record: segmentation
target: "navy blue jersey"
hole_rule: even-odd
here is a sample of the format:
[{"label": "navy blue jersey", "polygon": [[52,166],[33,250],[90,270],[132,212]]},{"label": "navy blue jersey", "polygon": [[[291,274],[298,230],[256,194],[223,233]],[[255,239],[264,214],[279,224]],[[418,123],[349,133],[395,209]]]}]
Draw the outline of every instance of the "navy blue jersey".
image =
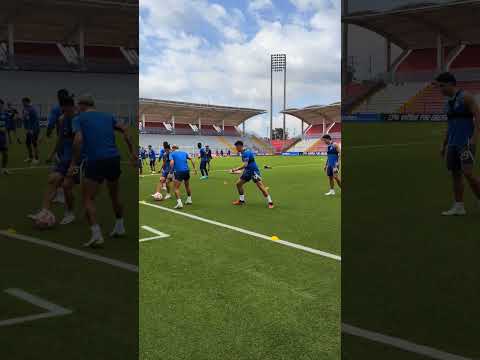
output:
[{"label": "navy blue jersey", "polygon": [[1,111],[0,114],[0,132],[4,132],[7,128],[9,115],[8,114],[6,111]]},{"label": "navy blue jersey", "polygon": [[453,99],[447,101],[445,108],[448,119],[448,129],[447,133],[448,139],[448,145],[459,146],[464,146],[468,144],[474,132],[474,117],[472,112],[467,107],[465,103],[464,90],[459,90]]},{"label": "navy blue jersey", "polygon": [[62,146],[59,152],[62,160],[68,161],[72,159],[73,151],[73,140],[74,136],[73,125],[73,120],[76,116],[68,117],[64,116],[62,122],[60,123],[57,121],[55,126],[58,126],[58,133],[61,138],[61,144]]},{"label": "navy blue jersey", "polygon": [[208,161],[208,155],[206,149],[202,147],[201,149],[200,147],[200,158],[202,162],[204,162]]},{"label": "navy blue jersey", "polygon": [[327,162],[328,166],[332,166],[333,167],[337,165],[339,158],[339,153],[334,143],[332,143],[327,146]]},{"label": "navy blue jersey", "polygon": [[256,163],[254,152],[249,149],[244,149],[241,154],[243,162],[247,162],[245,169],[249,171],[253,171],[259,173],[259,169]]},{"label": "navy blue jersey", "polygon": [[36,110],[33,106],[29,105],[30,106],[25,106],[23,110],[23,114],[24,128],[27,130],[37,132],[35,131],[39,131],[40,127],[40,119],[38,114]]}]

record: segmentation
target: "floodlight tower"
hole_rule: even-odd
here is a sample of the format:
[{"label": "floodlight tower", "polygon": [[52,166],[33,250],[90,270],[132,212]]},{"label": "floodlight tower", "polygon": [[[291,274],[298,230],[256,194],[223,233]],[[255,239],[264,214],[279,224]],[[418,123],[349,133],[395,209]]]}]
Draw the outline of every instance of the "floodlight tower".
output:
[{"label": "floodlight tower", "polygon": [[[284,91],[283,96],[284,94],[283,110],[286,110],[286,54],[271,54],[271,91],[270,114],[270,140],[273,140],[273,72],[282,72],[283,70],[284,76]],[[286,124],[285,113],[283,113],[283,139],[286,140]]]}]

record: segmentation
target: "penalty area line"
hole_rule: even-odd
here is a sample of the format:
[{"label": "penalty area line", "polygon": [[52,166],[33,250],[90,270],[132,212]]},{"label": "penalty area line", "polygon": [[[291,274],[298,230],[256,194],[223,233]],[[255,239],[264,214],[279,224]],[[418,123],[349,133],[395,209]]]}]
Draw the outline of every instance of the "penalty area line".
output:
[{"label": "penalty area line", "polygon": [[156,235],[157,236],[155,236],[144,238],[139,239],[139,242],[145,242],[149,241],[154,240],[165,238],[171,236],[155,229],[149,226],[143,225],[141,228]]},{"label": "penalty area line", "polygon": [[168,208],[158,205],[149,203],[145,201],[138,202],[142,205],[148,206],[179,215],[195,220],[207,223],[221,227],[238,232],[252,236],[286,246],[300,250],[310,253],[339,261],[341,261],[341,257],[337,255],[315,249],[305,246],[293,243],[283,240],[274,240],[269,236],[254,232],[249,230],[208,219],[191,214],[183,212]]},{"label": "penalty area line", "polygon": [[109,265],[129,271],[138,273],[139,271],[138,266],[117,260],[69,247],[56,243],[40,239],[25,235],[14,233],[7,231],[1,230],[0,234],[8,238],[19,240],[57,250],[66,253]]},{"label": "penalty area line", "polygon": [[426,356],[432,359],[441,360],[473,360],[473,359],[453,354],[427,346],[416,344],[406,340],[370,331],[346,324],[342,323],[342,332],[346,334],[366,339],[375,342],[387,345],[409,352]]},{"label": "penalty area line", "polygon": [[0,326],[5,326],[17,324],[41,319],[60,316],[68,315],[73,312],[60,306],[38,297],[20,289],[10,288],[12,289],[6,289],[5,292],[10,295],[24,301],[43,309],[48,311],[39,314],[20,317],[4,320],[0,321]]}]

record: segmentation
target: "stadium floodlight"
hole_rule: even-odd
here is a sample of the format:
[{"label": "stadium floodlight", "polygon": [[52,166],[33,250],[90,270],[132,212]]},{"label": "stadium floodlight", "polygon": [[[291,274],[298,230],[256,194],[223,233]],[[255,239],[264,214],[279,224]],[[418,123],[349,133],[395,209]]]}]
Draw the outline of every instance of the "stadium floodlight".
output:
[{"label": "stadium floodlight", "polygon": [[[270,140],[273,140],[273,72],[284,72],[284,97],[283,110],[286,111],[286,54],[271,54],[271,91],[270,114]],[[287,115],[283,111],[283,139],[286,140],[286,120],[285,116]]]}]

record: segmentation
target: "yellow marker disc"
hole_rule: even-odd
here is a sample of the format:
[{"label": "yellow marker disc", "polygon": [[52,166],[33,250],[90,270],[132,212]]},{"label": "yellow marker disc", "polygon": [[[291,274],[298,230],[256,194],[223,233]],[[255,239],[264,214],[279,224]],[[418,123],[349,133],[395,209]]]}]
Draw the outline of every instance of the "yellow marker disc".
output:
[{"label": "yellow marker disc", "polygon": [[274,235],[275,236],[271,236],[271,240],[276,241],[280,239],[278,237]]}]

